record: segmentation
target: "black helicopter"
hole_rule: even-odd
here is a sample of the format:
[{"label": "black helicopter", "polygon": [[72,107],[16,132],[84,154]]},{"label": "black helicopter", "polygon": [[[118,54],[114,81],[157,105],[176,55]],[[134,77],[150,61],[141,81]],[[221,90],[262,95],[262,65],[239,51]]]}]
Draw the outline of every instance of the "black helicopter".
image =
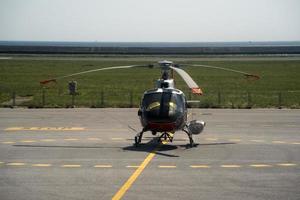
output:
[{"label": "black helicopter", "polygon": [[[194,146],[193,135],[200,134],[203,130],[205,125],[204,121],[193,120],[188,122],[187,100],[183,92],[175,88],[173,75],[174,71],[179,74],[191,90],[192,93],[198,95],[202,95],[202,90],[188,74],[177,65],[170,61],[165,60],[158,63],[162,70],[161,78],[157,80],[156,88],[145,91],[138,112],[141,124],[143,128],[135,137],[135,141],[134,145],[137,146],[141,143],[144,132],[151,131],[154,136],[158,133],[162,133],[158,138],[159,142],[162,139],[168,140],[172,143],[174,133],[181,130],[188,134],[189,140],[189,144],[192,148]],[[43,85],[51,82],[55,82],[60,79],[93,72],[107,70],[132,68],[137,67],[143,67],[147,66],[152,68],[155,65],[132,65],[128,66],[119,66],[96,69],[81,72],[59,77],[52,79],[41,81],[39,83]],[[242,74],[248,77],[259,79],[257,75],[250,74],[245,72],[220,67],[194,64],[188,66],[195,66],[207,68],[211,68],[224,70]]]}]

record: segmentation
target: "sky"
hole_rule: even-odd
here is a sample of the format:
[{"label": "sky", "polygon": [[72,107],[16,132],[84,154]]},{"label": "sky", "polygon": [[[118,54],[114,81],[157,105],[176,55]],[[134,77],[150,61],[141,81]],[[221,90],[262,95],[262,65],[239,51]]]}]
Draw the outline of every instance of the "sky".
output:
[{"label": "sky", "polygon": [[77,41],[120,42],[224,42],[247,41],[300,41],[300,0],[0,0],[0,40],[5,41],[9,40],[18,41]]}]

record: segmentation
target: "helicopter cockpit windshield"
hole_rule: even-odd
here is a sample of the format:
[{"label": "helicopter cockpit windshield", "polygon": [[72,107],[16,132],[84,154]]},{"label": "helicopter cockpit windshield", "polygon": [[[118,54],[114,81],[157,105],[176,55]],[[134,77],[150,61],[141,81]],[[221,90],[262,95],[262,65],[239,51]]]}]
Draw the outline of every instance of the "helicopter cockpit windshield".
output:
[{"label": "helicopter cockpit windshield", "polygon": [[143,97],[142,107],[148,120],[159,122],[172,122],[176,121],[177,118],[183,115],[185,105],[183,96],[179,94],[170,92],[155,92],[157,93],[153,93],[145,94],[144,99]]}]

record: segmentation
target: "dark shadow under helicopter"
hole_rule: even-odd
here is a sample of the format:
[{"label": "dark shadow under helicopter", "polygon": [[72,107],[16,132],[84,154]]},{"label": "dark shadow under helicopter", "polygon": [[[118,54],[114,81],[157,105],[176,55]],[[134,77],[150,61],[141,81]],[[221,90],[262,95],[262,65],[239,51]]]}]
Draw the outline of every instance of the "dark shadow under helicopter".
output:
[{"label": "dark shadow under helicopter", "polygon": [[[151,153],[153,152],[158,155],[169,157],[180,157],[180,156],[167,153],[165,152],[179,149],[186,150],[195,148],[196,147],[200,146],[205,146],[226,145],[230,145],[237,144],[232,142],[214,143],[195,143],[194,147],[192,148],[191,148],[189,144],[176,145],[172,144],[162,144],[162,142],[158,142],[158,137],[150,137],[153,139],[145,143],[141,143],[137,148],[133,145],[128,146],[124,147],[112,146],[81,146],[55,145],[12,145],[15,147],[19,147],[40,148],[63,148],[90,149],[121,149],[124,151],[129,151],[144,152]],[[184,141],[186,140],[179,139],[177,140],[173,140],[176,141]],[[134,140],[132,139],[126,139],[129,140]]]},{"label": "dark shadow under helicopter", "polygon": [[[195,143],[193,148],[190,147],[190,144],[181,145],[167,144],[163,144],[160,142],[158,142],[158,137],[148,137],[153,139],[151,140],[146,143],[142,143],[137,147],[136,147],[133,145],[128,146],[123,148],[124,151],[130,151],[147,152],[149,153],[154,152],[155,154],[170,157],[181,157],[177,155],[168,154],[164,152],[169,151],[171,151],[177,149],[184,149],[182,150],[192,149],[199,146],[205,146],[224,145],[230,145],[237,144],[232,142],[214,143],[202,143],[204,144],[199,143]],[[176,141],[187,141],[183,139],[176,139],[178,140],[173,140]],[[129,140],[134,140],[132,139],[126,139]]]}]

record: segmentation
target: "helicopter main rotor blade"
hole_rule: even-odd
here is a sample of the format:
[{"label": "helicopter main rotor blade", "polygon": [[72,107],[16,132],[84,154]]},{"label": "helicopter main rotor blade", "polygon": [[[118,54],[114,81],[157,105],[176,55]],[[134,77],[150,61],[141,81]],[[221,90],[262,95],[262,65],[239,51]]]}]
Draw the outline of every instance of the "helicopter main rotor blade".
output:
[{"label": "helicopter main rotor blade", "polygon": [[56,82],[56,80],[65,78],[79,75],[89,73],[100,71],[108,70],[121,69],[126,69],[130,68],[144,66],[142,65],[131,65],[127,66],[118,66],[102,68],[94,69],[80,72],[67,75],[58,77],[51,79],[40,81],[40,84],[46,84],[50,82]]},{"label": "helicopter main rotor blade", "polygon": [[257,75],[252,74],[245,72],[237,70],[235,70],[227,68],[220,67],[207,65],[193,64],[187,64],[185,65],[191,66],[195,66],[199,67],[208,68],[216,69],[232,72],[242,74],[245,76],[247,77],[245,78],[253,78],[257,80],[261,78]]},{"label": "helicopter main rotor blade", "polygon": [[196,83],[191,77],[188,73],[181,69],[176,67],[170,66],[170,68],[177,72],[186,83],[190,89],[191,89],[193,94],[195,94],[202,95],[203,93],[202,91]]}]

